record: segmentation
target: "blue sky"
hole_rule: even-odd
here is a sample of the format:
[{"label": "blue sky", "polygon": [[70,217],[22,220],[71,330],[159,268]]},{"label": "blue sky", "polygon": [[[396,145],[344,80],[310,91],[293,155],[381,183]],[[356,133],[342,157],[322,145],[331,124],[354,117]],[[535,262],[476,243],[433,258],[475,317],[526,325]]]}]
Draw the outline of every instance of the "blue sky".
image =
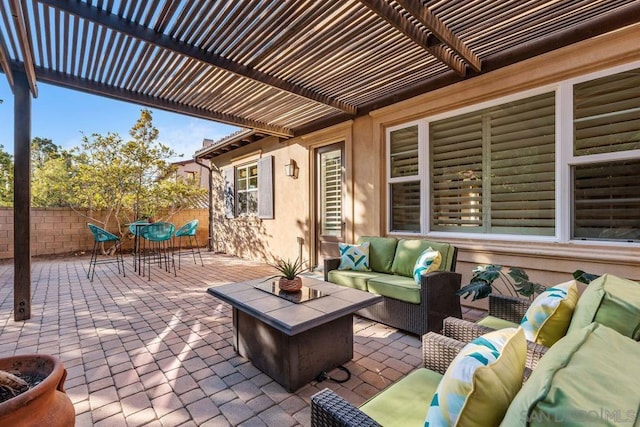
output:
[{"label": "blue sky", "polygon": [[[38,82],[38,98],[32,99],[32,137],[50,138],[54,143],[67,149],[81,144],[82,134],[118,132],[126,141],[129,137],[129,130],[139,117],[142,106],[45,84]],[[217,140],[237,130],[237,127],[168,112],[152,108],[153,114],[153,123],[159,131],[159,141],[171,147],[179,154],[183,154],[182,159],[190,159],[195,151],[201,147],[203,138]],[[13,95],[4,74],[0,74],[0,98],[4,101],[0,106],[0,144],[4,146],[4,150],[13,154]]]}]

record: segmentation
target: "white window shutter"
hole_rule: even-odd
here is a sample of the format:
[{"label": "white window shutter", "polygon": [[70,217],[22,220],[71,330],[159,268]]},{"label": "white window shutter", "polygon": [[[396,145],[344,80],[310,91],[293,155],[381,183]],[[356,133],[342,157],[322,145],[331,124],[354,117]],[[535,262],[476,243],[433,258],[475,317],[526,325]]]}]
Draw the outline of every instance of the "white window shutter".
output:
[{"label": "white window shutter", "polygon": [[257,163],[258,169],[258,217],[262,219],[274,219],[273,179],[273,156],[266,156],[259,159]]},{"label": "white window shutter", "polygon": [[235,216],[235,168],[232,167],[227,169],[223,169],[224,187],[223,193],[225,214],[226,218],[234,218]]}]

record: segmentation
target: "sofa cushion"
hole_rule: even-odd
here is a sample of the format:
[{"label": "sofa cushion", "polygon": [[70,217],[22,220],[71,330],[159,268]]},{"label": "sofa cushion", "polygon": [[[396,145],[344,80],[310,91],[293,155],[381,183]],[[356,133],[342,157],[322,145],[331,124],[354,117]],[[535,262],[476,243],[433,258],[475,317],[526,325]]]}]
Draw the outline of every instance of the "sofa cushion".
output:
[{"label": "sofa cushion", "polygon": [[395,254],[397,243],[397,239],[393,237],[385,237],[363,236],[358,239],[358,245],[366,242],[370,242],[369,257],[370,266],[373,271],[392,274],[392,265]]},{"label": "sofa cushion", "polygon": [[554,286],[541,293],[532,303],[527,310],[521,322],[522,327],[528,340],[549,347],[565,335],[567,331],[578,297],[577,285],[575,279],[567,282]]},{"label": "sofa cushion", "polygon": [[424,422],[428,407],[425,402],[430,401],[442,377],[441,373],[422,368],[411,373],[399,381],[390,386],[364,403],[359,409],[385,427],[392,426],[421,426]]},{"label": "sofa cushion", "polygon": [[438,269],[442,261],[442,257],[439,251],[435,251],[430,247],[423,251],[416,261],[413,272],[414,281],[418,284],[420,284],[422,275]]},{"label": "sofa cushion", "polygon": [[340,270],[369,271],[371,271],[369,264],[369,247],[370,245],[367,241],[359,245],[352,245],[343,243],[339,243],[340,259],[340,264],[338,268]]},{"label": "sofa cushion", "polygon": [[605,274],[589,284],[578,301],[569,327],[568,334],[588,325],[592,322],[597,322],[614,329],[620,333],[637,341],[640,340],[640,283],[620,278],[609,274]]},{"label": "sofa cushion", "polygon": [[385,275],[381,273],[346,270],[332,270],[327,273],[329,282],[359,290],[368,291],[368,281],[373,278]]},{"label": "sofa cushion", "polygon": [[517,328],[519,326],[518,324],[498,317],[490,316],[486,316],[478,321],[477,324],[494,329],[501,329],[515,327]]},{"label": "sofa cushion", "polygon": [[415,279],[397,275],[380,274],[378,277],[372,278],[368,281],[368,291],[380,295],[400,300],[411,303],[420,304],[421,299],[420,294],[421,285],[415,283]]},{"label": "sofa cushion", "polygon": [[435,250],[441,253],[442,257],[442,262],[438,270],[443,271],[450,271],[453,255],[453,251],[450,244],[446,243],[442,243],[419,239],[399,239],[397,245],[392,267],[392,273],[409,277],[413,277],[413,271],[416,261],[423,251],[430,247]]},{"label": "sofa cushion", "polygon": [[513,398],[521,387],[527,352],[525,337],[521,328],[510,328],[491,332],[480,337],[465,346],[449,366],[434,395],[426,417],[425,427],[448,425],[471,426],[495,426],[501,421]]},{"label": "sofa cushion", "polygon": [[640,402],[637,381],[640,376],[640,347],[636,341],[630,339],[603,325],[594,323],[584,328],[570,332],[547,351],[512,402],[502,423],[504,427],[519,426],[541,426],[556,425],[560,426],[609,425],[637,425]]}]

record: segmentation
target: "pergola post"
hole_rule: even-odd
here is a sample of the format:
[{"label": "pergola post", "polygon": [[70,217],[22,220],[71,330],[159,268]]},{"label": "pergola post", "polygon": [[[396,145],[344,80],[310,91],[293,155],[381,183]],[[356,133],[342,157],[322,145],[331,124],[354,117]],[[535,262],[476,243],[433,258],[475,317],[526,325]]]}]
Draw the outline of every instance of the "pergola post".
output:
[{"label": "pergola post", "polygon": [[30,239],[31,223],[30,200],[31,178],[31,157],[30,153],[31,137],[31,97],[29,84],[26,74],[17,72],[13,75],[15,79],[14,92],[14,317],[15,321],[26,320],[31,317],[31,250]]}]

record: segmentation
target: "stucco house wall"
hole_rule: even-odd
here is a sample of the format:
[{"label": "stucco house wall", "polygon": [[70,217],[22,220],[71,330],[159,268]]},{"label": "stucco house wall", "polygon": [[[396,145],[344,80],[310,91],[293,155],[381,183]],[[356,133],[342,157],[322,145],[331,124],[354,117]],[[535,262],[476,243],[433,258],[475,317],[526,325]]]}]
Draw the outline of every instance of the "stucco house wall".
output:
[{"label": "stucco house wall", "polygon": [[[398,103],[372,112],[367,116],[307,135],[284,141],[272,137],[212,159],[215,166],[222,168],[265,155],[274,155],[274,178],[275,218],[270,220],[224,218],[222,202],[218,200],[215,225],[218,237],[223,237],[227,252],[253,259],[268,259],[273,256],[296,257],[299,250],[297,237],[303,238],[302,251],[304,259],[312,258],[314,241],[311,224],[315,207],[311,199],[314,173],[313,148],[339,140],[345,140],[346,187],[345,214],[347,240],[354,240],[363,235],[386,235],[386,180],[385,128],[547,85],[570,78],[640,60],[640,23],[609,35],[589,40]],[[457,271],[463,274],[463,282],[469,280],[473,266],[491,263],[525,268],[532,279],[548,285],[568,280],[572,271],[580,269],[599,274],[609,272],[640,281],[640,247],[639,243],[579,242],[535,242],[524,239],[452,238],[445,239],[459,247]],[[298,180],[285,177],[283,167],[292,158],[300,168]]]}]

